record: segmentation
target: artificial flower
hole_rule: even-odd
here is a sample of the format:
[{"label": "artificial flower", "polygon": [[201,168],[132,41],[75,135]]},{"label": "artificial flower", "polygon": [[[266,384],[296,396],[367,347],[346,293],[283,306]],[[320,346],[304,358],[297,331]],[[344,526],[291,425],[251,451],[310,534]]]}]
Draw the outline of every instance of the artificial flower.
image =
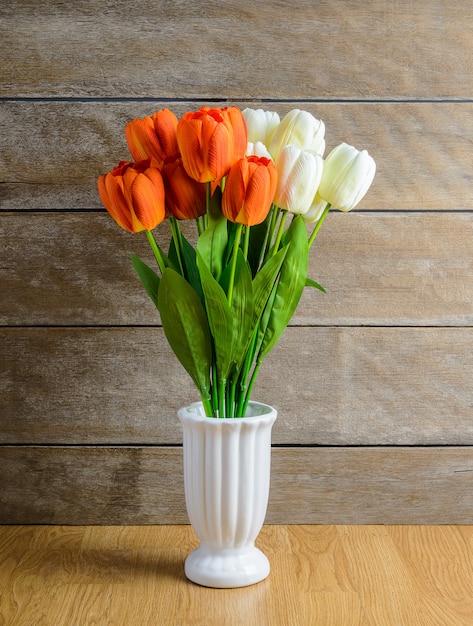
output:
[{"label": "artificial flower", "polygon": [[[231,418],[245,416],[257,375],[264,359],[279,339],[295,311],[305,286],[324,288],[307,276],[309,251],[332,206],[345,211],[351,209],[363,196],[373,180],[375,165],[369,154],[342,143],[323,162],[325,124],[308,113],[297,109],[287,114],[276,127],[277,114],[245,110],[245,117],[237,107],[204,108],[185,114],[177,123],[173,113],[165,109],[142,120],[132,120],[125,133],[136,163],[122,162],[112,171],[98,178],[98,189],[104,205],[119,225],[130,232],[145,231],[154,257],[151,267],[133,254],[133,265],[146,291],[159,311],[164,333],[173,351],[194,382],[208,417]],[[151,230],[168,217],[172,241],[164,253]],[[195,218],[197,233],[196,249],[180,229],[180,220]],[[316,222],[309,235],[306,222]],[[246,116],[251,135],[248,141]]]},{"label": "artificial flower", "polygon": [[225,176],[233,163],[244,156],[247,146],[247,134],[246,123],[241,112],[237,107],[211,108],[206,106],[195,112],[188,112],[179,120],[177,128],[177,139],[184,167],[191,177],[200,182],[209,182],[216,181]]},{"label": "artificial flower", "polygon": [[227,177],[222,199],[222,212],[225,217],[232,222],[252,226],[263,222],[267,215],[271,206],[276,187],[277,175],[276,167],[270,159],[264,157],[250,156],[238,161],[232,165]]},{"label": "artificial flower", "polygon": [[325,161],[323,174],[319,189],[320,196],[333,207],[345,212],[352,210],[366,194],[375,176],[376,166],[375,162],[366,150],[360,151],[346,143],[342,143],[331,151]]},{"label": "artificial flower", "polygon": [[138,161],[152,157],[156,159],[160,167],[168,160],[173,161],[179,156],[176,131],[178,120],[174,113],[165,108],[149,116],[132,120],[125,126],[125,135],[130,152],[134,159]]},{"label": "artificial flower", "polygon": [[263,143],[258,141],[254,143],[249,141],[247,145],[247,150],[246,152],[247,156],[252,156],[265,157],[272,160],[272,158],[268,151],[266,147]]},{"label": "artificial flower", "polygon": [[254,143],[260,142],[267,146],[269,146],[276,128],[280,122],[280,116],[275,112],[265,111],[261,109],[257,109],[245,108],[242,113],[246,121],[248,132],[248,141]]},{"label": "artificial flower", "polygon": [[321,180],[323,167],[323,160],[318,154],[289,145],[281,151],[276,162],[276,166],[278,174],[278,179],[274,202],[278,207],[295,214],[305,214],[311,206]]},{"label": "artificial flower", "polygon": [[312,201],[311,205],[307,211],[303,216],[306,222],[314,222],[318,221],[321,217],[328,203],[320,196],[318,191]]},{"label": "artificial flower", "polygon": [[98,178],[98,189],[102,202],[109,213],[122,228],[130,232],[137,232],[154,229],[165,218],[164,193],[164,186],[161,173],[157,168],[151,166],[151,158],[136,163],[122,162],[110,172]]},{"label": "artificial flower", "polygon": [[285,146],[292,145],[304,150],[312,151],[323,157],[325,149],[325,126],[323,121],[316,119],[313,115],[308,112],[295,109],[286,114],[276,129],[269,145],[269,151],[275,161],[277,161],[278,155]]},{"label": "artificial flower", "polygon": [[196,181],[188,175],[183,166],[182,159],[176,159],[174,162],[168,163],[163,166],[162,172],[165,190],[165,202],[166,212],[180,220],[187,219],[195,219],[205,214],[206,210],[206,192],[205,185]]}]

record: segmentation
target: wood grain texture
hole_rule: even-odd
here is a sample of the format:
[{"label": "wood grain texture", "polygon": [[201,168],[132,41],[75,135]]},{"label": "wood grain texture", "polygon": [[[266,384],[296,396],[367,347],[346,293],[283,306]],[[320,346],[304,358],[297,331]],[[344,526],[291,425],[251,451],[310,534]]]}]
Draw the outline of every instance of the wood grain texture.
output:
[{"label": "wood grain texture", "polygon": [[[273,448],[271,487],[266,522],[274,524],[300,523],[323,524],[471,524],[473,500],[471,485],[473,457],[471,447],[395,448],[386,447],[354,448],[285,448]],[[0,446],[0,524],[30,524],[163,524],[188,523],[184,498],[181,447],[82,447]]]},{"label": "wood grain texture", "polygon": [[[471,369],[473,365],[471,328],[420,329],[416,328],[289,328],[263,365],[254,392],[255,398],[273,405],[280,412],[273,430],[273,443],[305,445],[450,445],[473,444]],[[182,441],[181,429],[176,416],[178,408],[197,398],[191,380],[175,359],[160,329],[131,328],[45,329],[9,329],[0,331],[0,440],[5,443],[80,444],[176,444]]]},{"label": "wood grain texture", "polygon": [[325,0],[315,3],[308,0],[267,2],[244,0],[208,1],[204,10],[201,2],[135,2],[131,11],[128,2],[107,3],[97,16],[97,3],[81,0],[72,7],[57,1],[49,2],[39,13],[35,2],[10,0],[3,4],[1,37],[9,53],[5,64],[1,96],[191,97],[250,98],[351,98],[470,98],[472,85],[472,6],[461,1],[417,3],[407,0],[396,2],[370,0],[361,4],[338,4]]},{"label": "wood grain texture", "polygon": [[[473,321],[473,281],[469,279],[473,272],[473,214],[342,213],[335,211],[330,214],[311,249],[309,275],[326,288],[327,296],[314,289],[306,289],[291,324],[303,326],[338,325],[361,325],[470,326]],[[157,325],[160,317],[133,270],[130,257],[133,252],[154,267],[151,251],[143,233],[132,235],[120,229],[108,215],[91,213],[69,214],[2,214],[0,228],[0,279],[4,288],[0,305],[0,323],[6,325]],[[156,230],[157,241],[167,250],[169,242],[169,228],[164,224]],[[185,225],[185,233],[195,238],[194,223]]]},{"label": "wood grain texture", "polygon": [[158,615],[161,626],[235,626],[235,621],[250,626],[289,624],[296,626],[381,626],[423,624],[431,626],[469,626],[473,618],[472,527],[444,526],[424,527],[400,526],[277,526],[265,525],[256,543],[269,557],[272,572],[267,580],[248,588],[218,591],[197,586],[185,578],[183,564],[188,552],[198,544],[190,526],[92,527],[13,526],[0,528],[0,585],[2,596],[0,623],[68,626],[76,623],[85,624],[106,623],[133,626],[154,626]]},{"label": "wood grain texture", "polygon": [[[264,365],[254,396],[275,405],[280,414],[273,431],[275,480],[270,513],[276,522],[471,522],[471,448],[473,444],[472,329],[473,211],[471,141],[473,134],[473,6],[460,0],[335,2],[285,1],[134,2],[51,1],[40,8],[30,0],[7,0],[0,8],[0,47],[3,59],[0,98],[0,438],[0,517],[18,521],[145,523],[186,520],[183,501],[177,408],[195,398],[195,391],[164,340],[158,316],[134,274],[128,257],[132,251],[149,260],[146,238],[123,233],[103,211],[96,189],[96,178],[129,156],[123,131],[126,122],[168,106],[179,115],[206,103],[261,107],[284,114],[292,108],[306,109],[326,123],[327,150],[344,141],[370,151],[377,163],[377,175],[370,192],[352,215],[332,214],[318,237],[311,259],[310,275],[328,289],[328,296],[307,289],[289,329]],[[306,585],[307,561],[296,560],[310,624],[323,606],[329,623],[344,624],[342,612],[361,624],[401,624],[413,614],[420,624],[471,624],[470,605],[458,606],[453,588],[444,588],[450,600],[440,606],[435,597],[443,557],[426,559],[413,547],[417,536],[402,538],[407,556],[385,560],[396,534],[373,539],[368,532],[364,539],[380,557],[378,570],[353,546],[357,574],[339,574],[342,590],[333,604],[334,587],[313,599]],[[112,589],[83,585],[81,594],[97,608],[79,614],[78,623],[103,615],[102,597],[111,616],[123,586],[120,572]],[[408,605],[393,600],[387,609],[372,593],[379,581]],[[182,591],[176,623],[192,618],[192,592]],[[410,578],[398,574],[404,565],[415,575],[428,576],[421,600]],[[70,592],[61,600],[68,619],[80,604]],[[295,596],[285,591],[280,604],[297,610]],[[169,577],[175,570],[167,555],[158,567]],[[325,581],[336,552],[330,535]],[[431,549],[445,555],[448,549],[427,534]],[[296,540],[306,554],[310,543],[300,534]],[[460,550],[460,538],[452,535],[452,549]],[[12,611],[24,601],[10,596]],[[172,591],[160,601],[173,602]],[[239,605],[227,604],[232,616]],[[216,610],[211,619],[224,623]]]},{"label": "wood grain texture", "polygon": [[[237,105],[275,110],[282,116],[293,108],[306,109],[325,122],[327,151],[344,141],[361,149],[367,149],[377,162],[377,174],[369,193],[357,208],[365,210],[473,210],[471,183],[473,179],[473,165],[471,159],[471,138],[473,134],[473,106],[472,102],[454,103],[319,103],[299,101],[260,104],[237,99]],[[95,185],[97,177],[107,172],[121,160],[130,158],[124,135],[124,127],[131,119],[151,114],[164,107],[171,108],[179,117],[188,110],[195,110],[204,103],[192,101],[113,102],[37,101],[3,102],[0,111],[0,125],[4,145],[0,157],[1,185],[0,210],[37,210],[102,208]]]}]

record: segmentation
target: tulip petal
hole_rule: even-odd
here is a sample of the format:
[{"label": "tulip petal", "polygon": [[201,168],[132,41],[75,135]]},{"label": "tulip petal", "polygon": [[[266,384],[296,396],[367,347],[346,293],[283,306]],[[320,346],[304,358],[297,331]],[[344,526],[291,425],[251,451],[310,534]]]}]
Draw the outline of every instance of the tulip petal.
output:
[{"label": "tulip petal", "polygon": [[145,118],[143,119],[135,119],[128,123],[125,128],[125,137],[131,154],[135,161],[140,161],[148,158],[153,155],[153,143],[155,139],[154,127],[152,125],[150,118]]},{"label": "tulip petal", "polygon": [[200,179],[204,166],[204,162],[201,150],[202,121],[193,122],[184,116],[180,121],[178,127],[178,142],[184,167],[190,177],[200,182],[208,182]]},{"label": "tulip petal", "polygon": [[134,213],[141,228],[137,227],[134,231],[145,230],[151,230],[157,226],[165,217],[164,210],[164,191],[161,195],[158,189],[151,179],[145,174],[138,174],[131,189]]},{"label": "tulip petal", "polygon": [[[228,128],[223,124],[218,124],[213,130],[211,135],[206,142],[208,146],[207,159],[207,170],[213,181],[221,178],[226,175],[232,163],[232,144],[230,140]],[[246,142],[245,147],[246,150]]]},{"label": "tulip petal", "polygon": [[134,232],[133,226],[130,213],[127,202],[124,195],[122,178],[109,173],[105,177],[104,183],[109,205],[104,202],[105,206],[111,215],[121,227],[130,232]]}]

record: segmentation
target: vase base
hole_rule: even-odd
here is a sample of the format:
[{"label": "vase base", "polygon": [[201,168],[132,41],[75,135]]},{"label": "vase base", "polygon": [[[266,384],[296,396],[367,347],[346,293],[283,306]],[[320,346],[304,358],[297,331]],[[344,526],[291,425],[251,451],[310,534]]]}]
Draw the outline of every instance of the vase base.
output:
[{"label": "vase base", "polygon": [[202,545],[190,553],[185,562],[185,574],[189,580],[203,586],[215,588],[233,588],[249,586],[261,581],[269,575],[270,565],[266,556],[255,546],[235,549],[217,549]]}]

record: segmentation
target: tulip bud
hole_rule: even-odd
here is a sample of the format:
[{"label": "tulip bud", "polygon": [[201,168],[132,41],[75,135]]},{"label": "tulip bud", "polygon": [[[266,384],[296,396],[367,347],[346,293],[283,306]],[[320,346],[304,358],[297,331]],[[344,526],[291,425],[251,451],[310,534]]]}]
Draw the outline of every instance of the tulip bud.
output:
[{"label": "tulip bud", "polygon": [[325,161],[323,174],[319,189],[320,196],[334,207],[345,212],[352,210],[366,194],[374,178],[376,167],[375,162],[366,150],[360,151],[346,143],[342,143],[331,151]]},{"label": "tulip bud", "polygon": [[153,156],[157,161],[160,168],[168,160],[174,161],[179,155],[179,150],[177,142],[176,130],[178,122],[177,117],[169,109],[163,109],[150,116],[133,120],[126,125],[125,130],[125,135],[131,154],[136,161],[140,161]]},{"label": "tulip bud", "polygon": [[325,126],[323,121],[317,119],[309,113],[298,109],[294,109],[285,115],[283,119],[276,129],[269,145],[269,151],[276,162],[279,154],[285,146],[293,145],[303,150],[313,151],[322,157],[325,150]]},{"label": "tulip bud", "polygon": [[315,222],[319,220],[323,213],[328,203],[320,197],[319,193],[316,193],[311,205],[307,212],[303,216],[306,222]]},{"label": "tulip bud", "polygon": [[206,210],[206,189],[204,184],[200,183],[188,176],[182,164],[182,160],[178,158],[175,162],[165,164],[162,170],[165,192],[165,204],[167,213],[172,215],[178,219],[194,219],[205,214]]},{"label": "tulip bud", "polygon": [[196,112],[188,112],[179,121],[177,128],[177,138],[185,170],[194,179],[200,182],[209,182],[216,181],[225,176],[233,163],[244,156],[247,146],[247,134],[246,123],[240,110],[236,107],[215,108],[203,107]]},{"label": "tulip bud", "polygon": [[130,232],[138,232],[144,230],[152,230],[165,218],[164,199],[164,187],[161,172],[156,167],[150,167],[151,158],[137,163],[122,162],[110,172],[98,178],[98,189],[102,202],[109,213],[121,227]]},{"label": "tulip bud", "polygon": [[251,143],[253,142],[248,142],[247,147],[246,156],[253,156],[264,157],[273,160],[267,149],[265,145],[261,142]]},{"label": "tulip bud", "polygon": [[290,145],[282,149],[276,162],[276,166],[278,174],[278,182],[274,199],[274,203],[280,208],[296,214],[305,214],[311,206],[322,176],[323,160],[319,155]]},{"label": "tulip bud", "polygon": [[276,188],[277,174],[276,167],[272,161],[264,157],[249,156],[238,161],[232,165],[227,177],[222,199],[222,213],[230,221],[250,226],[258,224],[264,221],[270,209]]},{"label": "tulip bud", "polygon": [[275,130],[280,122],[280,116],[275,112],[265,111],[261,109],[254,110],[256,109],[245,108],[242,112],[247,124],[248,132],[248,141],[252,143],[262,142],[266,146],[270,146],[269,145]]}]

